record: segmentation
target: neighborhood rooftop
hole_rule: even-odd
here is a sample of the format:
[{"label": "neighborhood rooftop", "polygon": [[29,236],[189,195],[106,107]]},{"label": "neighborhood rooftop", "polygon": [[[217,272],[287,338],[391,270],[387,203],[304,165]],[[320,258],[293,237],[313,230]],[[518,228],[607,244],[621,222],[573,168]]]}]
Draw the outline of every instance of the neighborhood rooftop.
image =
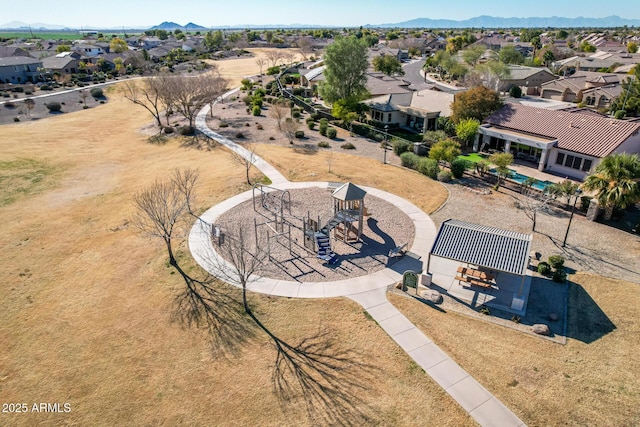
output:
[{"label": "neighborhood rooftop", "polygon": [[577,112],[544,109],[514,104],[507,104],[487,119],[485,123],[501,128],[507,128],[530,134],[551,138],[558,140],[557,148],[581,153],[597,157],[603,157],[614,151],[620,144],[640,130],[640,123],[618,120],[606,117],[600,117]]}]

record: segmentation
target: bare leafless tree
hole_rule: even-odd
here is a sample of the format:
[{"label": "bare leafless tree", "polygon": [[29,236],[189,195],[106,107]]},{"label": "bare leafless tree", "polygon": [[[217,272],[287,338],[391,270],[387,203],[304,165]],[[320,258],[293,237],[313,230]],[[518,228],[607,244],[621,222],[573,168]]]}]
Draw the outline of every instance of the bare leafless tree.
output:
[{"label": "bare leafless tree", "polygon": [[260,72],[260,76],[262,76],[264,67],[267,63],[268,62],[267,59],[262,56],[258,56],[255,61],[256,63],[259,67]]},{"label": "bare leafless tree", "polygon": [[283,54],[280,50],[274,49],[275,50],[270,50],[266,52],[265,51],[265,56],[270,63],[270,67],[275,67],[279,61],[283,59]]},{"label": "bare leafless tree", "polygon": [[328,152],[330,153],[327,153],[326,161],[328,166],[328,173],[331,173],[331,169],[334,161],[333,152]]},{"label": "bare leafless tree", "polygon": [[193,127],[194,121],[197,114],[203,107],[220,96],[226,91],[227,85],[227,81],[215,73],[208,73],[192,77],[175,77],[168,80],[166,89],[170,91],[174,108],[189,121],[189,126]]},{"label": "bare leafless tree", "polygon": [[31,109],[32,111],[35,107],[35,102],[34,100],[30,98],[26,98],[24,101],[25,111],[26,109],[26,115],[27,117],[31,117]]},{"label": "bare leafless tree", "polygon": [[249,172],[254,163],[256,159],[255,150],[255,146],[249,145],[244,147],[245,149],[243,153],[239,153],[233,150],[230,150],[230,155],[233,161],[243,167],[245,171],[247,184],[251,185],[250,177]]},{"label": "bare leafless tree", "polygon": [[89,96],[89,92],[87,90],[83,89],[81,90],[79,90],[78,93],[83,103],[83,106],[86,107],[86,100]]},{"label": "bare leafless tree", "polygon": [[295,60],[297,56],[297,54],[291,50],[289,49],[282,54],[282,56],[285,61],[285,65],[289,66],[292,65]]},{"label": "bare leafless tree", "polygon": [[291,110],[286,103],[289,101],[279,101],[273,103],[269,109],[269,116],[276,120],[276,124],[279,131],[283,130],[282,126],[283,122],[289,115]]},{"label": "bare leafless tree", "polygon": [[296,43],[304,59],[306,60],[308,56],[308,54],[312,52],[312,41],[310,37],[306,36],[300,36],[296,41]]},{"label": "bare leafless tree", "polygon": [[296,132],[300,129],[300,124],[297,120],[290,118],[286,118],[281,126],[281,131],[292,145],[295,137]]},{"label": "bare leafless tree", "polygon": [[536,231],[537,217],[539,213],[552,213],[553,211],[551,204],[553,197],[545,192],[539,192],[532,189],[530,184],[523,186],[522,191],[523,196],[518,198],[516,204],[532,222],[532,231]]},{"label": "bare leafless tree", "polygon": [[125,98],[137,105],[144,107],[153,117],[160,129],[162,128],[161,116],[162,106],[161,93],[159,85],[154,84],[156,77],[150,77],[145,79],[136,81],[126,81],[124,84]]}]

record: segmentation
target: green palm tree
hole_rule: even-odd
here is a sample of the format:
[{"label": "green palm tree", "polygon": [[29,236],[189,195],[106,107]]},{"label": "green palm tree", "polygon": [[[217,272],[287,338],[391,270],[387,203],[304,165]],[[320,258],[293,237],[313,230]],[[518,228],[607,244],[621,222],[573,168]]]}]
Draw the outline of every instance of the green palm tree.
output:
[{"label": "green palm tree", "polygon": [[609,155],[602,159],[593,172],[587,177],[582,185],[582,189],[590,192],[594,192],[599,205],[605,208],[604,220],[610,220],[612,216],[614,208],[618,207],[623,209],[640,201],[640,159],[637,154],[632,154],[623,153]]}]

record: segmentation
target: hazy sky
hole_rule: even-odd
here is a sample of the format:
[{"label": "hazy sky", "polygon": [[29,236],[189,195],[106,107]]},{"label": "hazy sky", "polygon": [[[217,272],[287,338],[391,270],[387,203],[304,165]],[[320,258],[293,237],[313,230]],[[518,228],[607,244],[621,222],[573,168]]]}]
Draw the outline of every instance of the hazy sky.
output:
[{"label": "hazy sky", "polygon": [[417,18],[439,18],[460,20],[482,15],[505,17],[548,17],[553,16],[574,17],[578,16],[599,17],[614,15],[632,19],[640,19],[640,0],[619,0],[611,3],[593,0],[572,1],[542,0],[533,1],[511,0],[322,0],[315,1],[290,0],[107,0],[99,2],[90,0],[30,0],[26,1],[10,0],[0,0],[0,26],[15,20],[29,24],[42,23],[75,27],[139,27],[156,25],[164,21],[172,21],[182,25],[192,22],[204,26],[280,24],[304,24],[334,26],[355,26],[373,24],[395,23]]}]

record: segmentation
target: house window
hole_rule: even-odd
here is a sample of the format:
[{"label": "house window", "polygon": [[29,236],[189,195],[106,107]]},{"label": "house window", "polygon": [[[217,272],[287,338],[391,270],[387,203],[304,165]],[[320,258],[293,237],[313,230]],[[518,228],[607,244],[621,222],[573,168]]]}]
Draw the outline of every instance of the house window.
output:
[{"label": "house window", "polygon": [[565,156],[564,153],[558,153],[556,159],[556,164],[563,165]]},{"label": "house window", "polygon": [[392,117],[392,113],[390,113],[389,112],[387,121],[390,122],[391,122]]},{"label": "house window", "polygon": [[592,164],[592,160],[588,159],[584,159],[584,161],[582,167],[582,171],[587,172],[588,172],[591,170]]},{"label": "house window", "polygon": [[564,166],[568,167],[572,167],[573,162],[575,158],[575,156],[571,155],[567,155],[566,158],[564,165]]}]

